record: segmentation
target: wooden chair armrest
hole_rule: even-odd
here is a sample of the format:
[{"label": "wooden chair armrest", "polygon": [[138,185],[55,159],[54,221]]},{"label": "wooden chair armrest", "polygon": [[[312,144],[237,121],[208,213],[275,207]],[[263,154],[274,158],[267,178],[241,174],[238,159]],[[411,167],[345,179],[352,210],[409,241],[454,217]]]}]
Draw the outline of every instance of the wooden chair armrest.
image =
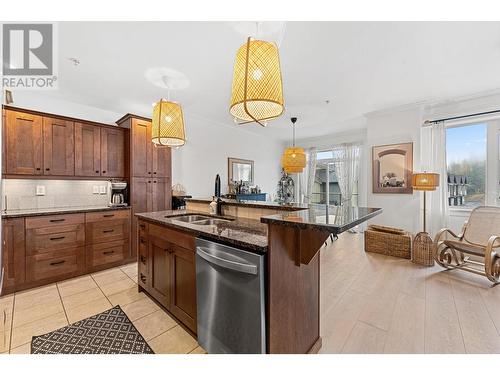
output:
[{"label": "wooden chair armrest", "polygon": [[487,251],[491,251],[495,245],[495,244],[499,239],[500,241],[500,236],[494,235],[493,235],[489,238],[488,242],[486,246]]},{"label": "wooden chair armrest", "polygon": [[440,241],[442,236],[447,233],[460,240],[463,236],[463,233],[461,233],[458,237],[451,229],[445,228],[443,229],[441,229],[436,235],[434,241],[436,244]]}]

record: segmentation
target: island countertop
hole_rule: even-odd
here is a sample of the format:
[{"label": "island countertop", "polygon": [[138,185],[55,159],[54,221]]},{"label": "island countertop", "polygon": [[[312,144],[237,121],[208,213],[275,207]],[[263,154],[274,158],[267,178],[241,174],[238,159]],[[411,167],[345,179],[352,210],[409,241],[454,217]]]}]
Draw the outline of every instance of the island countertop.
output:
[{"label": "island countertop", "polygon": [[348,230],[382,213],[382,208],[339,206],[332,206],[321,204],[309,204],[307,209],[296,211],[284,211],[278,214],[261,217],[261,223],[283,225],[296,227],[302,229],[312,229],[326,231],[334,234],[338,234]]},{"label": "island countertop", "polygon": [[16,218],[36,216],[41,216],[61,214],[66,214],[83,213],[103,211],[124,210],[130,210],[130,206],[80,206],[78,207],[70,207],[48,208],[29,209],[25,209],[11,210],[3,211],[1,217],[4,218]]},{"label": "island countertop", "polygon": [[[163,211],[135,214],[136,217],[160,225],[189,232],[197,236],[222,242],[230,245],[234,245],[248,250],[260,253],[267,252],[268,246],[267,229],[267,225],[263,224],[256,220],[226,216],[207,215],[206,213],[190,210],[171,210],[167,211]],[[188,214],[195,214],[228,220],[212,225],[199,225],[175,220],[176,216],[182,216]]]},{"label": "island countertop", "polygon": [[[277,202],[261,201],[240,200],[224,198],[221,198],[222,204],[230,206],[240,206],[256,208],[267,209],[273,209],[287,211],[296,211],[300,210],[309,209],[307,204],[292,203],[288,204],[281,204]],[[209,204],[212,200],[212,198],[186,198],[185,201],[187,202],[200,203],[205,203]]]}]

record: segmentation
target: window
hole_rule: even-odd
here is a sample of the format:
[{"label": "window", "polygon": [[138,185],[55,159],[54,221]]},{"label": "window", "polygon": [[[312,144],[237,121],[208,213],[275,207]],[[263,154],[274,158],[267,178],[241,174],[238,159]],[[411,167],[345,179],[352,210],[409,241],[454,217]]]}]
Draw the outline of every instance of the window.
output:
[{"label": "window", "polygon": [[[352,162],[346,157],[346,153],[339,148],[331,150],[321,151],[317,153],[316,159],[317,161],[313,188],[311,196],[311,203],[327,204],[332,205],[340,205],[345,200],[342,195],[337,174],[336,165],[343,169],[343,165],[348,169],[348,163]],[[353,206],[357,206],[358,200],[358,188],[359,170],[354,168],[348,173],[356,173],[353,179],[351,203]],[[353,146],[352,158],[359,162],[359,147]]]},{"label": "window", "polygon": [[487,132],[488,127],[486,123],[481,123],[470,125],[446,128],[446,155],[448,179],[448,202],[451,207],[455,207],[470,208],[485,204],[486,176]]}]

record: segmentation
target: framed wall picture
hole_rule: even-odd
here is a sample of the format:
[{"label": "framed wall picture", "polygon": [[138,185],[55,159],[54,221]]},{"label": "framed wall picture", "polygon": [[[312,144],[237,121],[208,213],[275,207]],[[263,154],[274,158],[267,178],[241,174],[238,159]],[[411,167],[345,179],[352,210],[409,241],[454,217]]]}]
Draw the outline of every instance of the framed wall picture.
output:
[{"label": "framed wall picture", "polygon": [[378,146],[373,146],[372,151],[372,179],[373,193],[400,194],[413,194],[412,184],[413,164],[413,142]]}]

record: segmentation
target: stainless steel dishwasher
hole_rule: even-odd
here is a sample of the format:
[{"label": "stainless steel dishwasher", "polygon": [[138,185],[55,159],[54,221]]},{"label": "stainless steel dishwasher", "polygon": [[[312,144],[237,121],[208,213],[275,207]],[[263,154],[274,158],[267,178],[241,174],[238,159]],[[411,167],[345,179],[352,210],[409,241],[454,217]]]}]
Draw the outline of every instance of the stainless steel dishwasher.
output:
[{"label": "stainless steel dishwasher", "polygon": [[196,239],[196,274],[197,296],[197,334],[199,344],[209,353],[266,353],[265,318],[265,289],[264,256],[202,239]]}]

